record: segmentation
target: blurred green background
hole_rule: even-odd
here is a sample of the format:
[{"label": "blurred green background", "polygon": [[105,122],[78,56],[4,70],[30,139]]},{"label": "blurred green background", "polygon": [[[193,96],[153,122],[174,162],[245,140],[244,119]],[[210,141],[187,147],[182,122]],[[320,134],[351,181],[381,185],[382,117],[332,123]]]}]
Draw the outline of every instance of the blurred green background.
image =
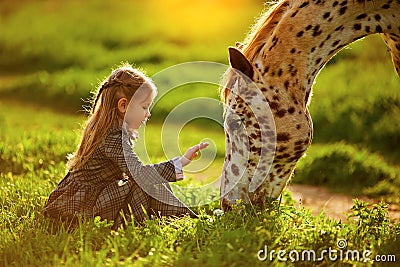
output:
[{"label": "blurred green background", "polygon": [[[0,174],[4,184],[19,177],[30,177],[49,190],[60,180],[64,171],[66,155],[74,150],[78,142],[79,129],[85,114],[82,107],[100,81],[115,67],[123,61],[129,62],[142,69],[150,76],[176,64],[193,61],[209,61],[227,64],[227,48],[244,39],[255,19],[265,7],[262,0],[203,0],[187,2],[182,0],[112,1],[27,1],[0,1]],[[315,134],[313,144],[305,158],[301,159],[292,181],[327,186],[338,191],[381,197],[390,202],[399,202],[400,174],[400,80],[395,72],[385,45],[377,36],[371,36],[353,44],[334,57],[317,77],[310,109],[314,124]],[[179,87],[160,101],[152,111],[152,119],[146,130],[147,150],[152,160],[164,159],[160,138],[163,118],[176,106],[186,100],[197,97],[210,97],[218,100],[218,86],[200,84]],[[189,177],[206,181],[219,175],[224,155],[224,135],[221,127],[206,120],[200,120],[184,127],[180,134],[179,145],[183,149],[200,139],[213,138],[217,150],[215,163],[204,172]]]}]

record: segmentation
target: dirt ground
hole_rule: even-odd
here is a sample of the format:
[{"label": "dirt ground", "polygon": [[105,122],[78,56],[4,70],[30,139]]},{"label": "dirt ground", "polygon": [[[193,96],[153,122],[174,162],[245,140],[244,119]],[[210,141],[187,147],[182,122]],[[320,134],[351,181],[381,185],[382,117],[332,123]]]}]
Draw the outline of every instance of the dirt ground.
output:
[{"label": "dirt ground", "polygon": [[[326,188],[317,186],[303,185],[293,184],[286,187],[292,194],[297,203],[312,210],[313,214],[319,214],[322,210],[325,215],[333,219],[347,221],[347,214],[351,213],[350,209],[353,205],[353,198],[347,195],[329,192]],[[395,205],[391,204],[388,209],[389,215],[391,222],[400,222],[400,206]],[[371,199],[365,198],[359,198],[369,203],[375,203],[379,201]]]}]

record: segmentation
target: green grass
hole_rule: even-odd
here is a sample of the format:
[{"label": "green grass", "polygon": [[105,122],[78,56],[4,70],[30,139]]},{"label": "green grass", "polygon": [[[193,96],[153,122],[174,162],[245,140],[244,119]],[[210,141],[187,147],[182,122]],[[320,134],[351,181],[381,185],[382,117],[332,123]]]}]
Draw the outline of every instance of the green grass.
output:
[{"label": "green grass", "polygon": [[366,149],[341,142],[321,145],[322,144],[314,144],[309,149],[305,158],[301,159],[296,169],[293,180],[297,183],[304,183],[329,187],[331,191],[346,193],[356,196],[369,196],[375,198],[381,198],[387,202],[392,203],[400,203],[399,195],[397,190],[400,186],[400,169],[396,166],[389,165],[382,157],[377,154],[372,153]]},{"label": "green grass", "polygon": [[[22,106],[17,102],[1,101],[0,110],[3,115],[1,121],[0,143],[2,167],[0,173],[0,211],[1,230],[0,255],[0,266],[52,266],[57,265],[78,266],[102,266],[106,265],[137,266],[153,266],[157,265],[176,266],[198,265],[217,266],[252,264],[258,266],[263,266],[267,263],[257,259],[257,253],[266,247],[270,250],[314,250],[318,253],[327,248],[337,249],[336,241],[343,239],[347,241],[349,250],[372,250],[371,258],[378,254],[393,255],[399,258],[400,225],[390,223],[387,214],[387,205],[383,204],[366,207],[364,203],[355,203],[354,214],[356,220],[350,219],[349,223],[330,220],[322,215],[312,216],[309,210],[295,207],[294,202],[289,193],[284,193],[282,203],[272,203],[268,209],[259,210],[255,207],[239,205],[233,211],[220,216],[214,215],[213,211],[220,206],[218,200],[194,209],[201,215],[200,219],[151,220],[142,225],[129,225],[125,230],[111,231],[110,224],[97,220],[83,222],[76,230],[53,226],[51,222],[41,215],[41,209],[48,196],[65,173],[65,155],[73,150],[77,143],[77,131],[84,117],[67,115],[28,105]],[[164,156],[159,138],[160,125],[149,123],[142,137],[152,142],[143,144],[151,156],[151,161],[163,160]],[[205,136],[214,138],[219,151],[222,142],[217,138],[224,138],[217,129],[199,130],[198,125],[189,125],[180,132],[185,144],[188,144]],[[198,177],[204,173],[190,175],[182,185],[199,184]],[[222,156],[217,150],[216,167],[222,165]],[[286,266],[287,262],[281,262],[273,255],[274,264]],[[327,256],[318,264],[333,264]],[[362,264],[352,260],[337,263]],[[213,166],[209,169],[214,175],[216,171]],[[191,136],[184,135],[189,132],[198,133]],[[37,114],[30,118],[28,114]]]},{"label": "green grass", "polygon": [[381,152],[388,161],[394,164],[398,163],[400,152],[397,148],[400,143],[400,90],[400,80],[395,71],[384,43],[378,36],[371,36],[355,43],[334,58],[334,63],[327,66],[317,77],[312,101],[310,105],[310,110],[315,129],[314,143],[325,143],[345,140],[351,143],[364,146],[374,152]]}]

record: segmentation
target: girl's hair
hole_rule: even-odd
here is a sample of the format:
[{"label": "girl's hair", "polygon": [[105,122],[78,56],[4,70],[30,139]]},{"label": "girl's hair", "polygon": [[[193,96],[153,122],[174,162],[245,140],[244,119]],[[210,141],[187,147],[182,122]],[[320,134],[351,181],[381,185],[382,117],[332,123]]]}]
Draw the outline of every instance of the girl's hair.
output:
[{"label": "girl's hair", "polygon": [[152,81],[141,72],[126,63],[111,72],[109,77],[102,81],[98,87],[97,91],[93,94],[92,107],[89,117],[84,127],[81,141],[75,153],[69,156],[67,166],[69,170],[73,171],[81,168],[87,161],[101,142],[108,130],[114,125],[122,126],[123,118],[119,112],[118,107],[118,101],[124,97],[129,101],[139,88],[148,88],[151,93],[156,93],[156,88]]}]

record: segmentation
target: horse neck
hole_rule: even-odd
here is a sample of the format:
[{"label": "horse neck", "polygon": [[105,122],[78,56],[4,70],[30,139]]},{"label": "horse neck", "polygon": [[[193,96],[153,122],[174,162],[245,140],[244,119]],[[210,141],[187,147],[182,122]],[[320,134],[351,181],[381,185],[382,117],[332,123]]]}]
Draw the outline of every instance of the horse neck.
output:
[{"label": "horse neck", "polygon": [[[380,33],[391,52],[393,61],[399,76],[400,52],[400,1],[344,1],[340,2],[336,1],[316,1],[320,4],[309,1],[304,2],[298,1],[292,2],[291,8],[282,16],[269,38],[265,42],[258,55],[252,62],[260,72],[266,82],[270,84],[275,84],[290,92],[292,96],[306,104],[315,78],[321,69],[340,49],[361,38],[371,34]],[[284,84],[281,79],[288,79]],[[284,74],[288,77],[280,77]]]}]

